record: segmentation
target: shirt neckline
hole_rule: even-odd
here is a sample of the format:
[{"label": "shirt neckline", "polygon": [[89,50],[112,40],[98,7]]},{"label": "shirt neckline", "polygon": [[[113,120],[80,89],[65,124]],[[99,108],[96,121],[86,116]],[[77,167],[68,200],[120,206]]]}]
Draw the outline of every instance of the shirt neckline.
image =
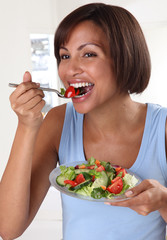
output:
[{"label": "shirt neckline", "polygon": [[[151,123],[150,125],[151,113],[150,109],[151,107],[149,103],[146,103],[147,106],[146,115],[145,123],[144,128],[142,139],[139,150],[138,154],[135,161],[131,167],[128,169],[134,172],[136,172],[138,168],[139,168],[142,163],[143,159],[144,161],[144,156],[148,147],[148,141],[150,129]],[[84,159],[84,161],[87,161],[85,157],[84,149],[83,138],[83,128],[84,114],[82,114],[81,124],[81,128],[82,130],[80,136],[81,137],[80,141],[81,143],[80,148],[81,148],[80,150],[82,154],[82,159]]]}]

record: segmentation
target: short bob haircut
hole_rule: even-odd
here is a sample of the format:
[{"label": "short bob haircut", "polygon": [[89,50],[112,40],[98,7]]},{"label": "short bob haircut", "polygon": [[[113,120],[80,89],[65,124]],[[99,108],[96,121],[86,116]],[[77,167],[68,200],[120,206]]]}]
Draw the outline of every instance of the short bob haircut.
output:
[{"label": "short bob haircut", "polygon": [[121,92],[140,93],[144,91],[148,84],[150,78],[151,66],[150,57],[146,42],[143,33],[139,24],[132,14],[124,8],[116,6],[109,5],[102,3],[91,3],[80,7],[75,10],[65,17],[59,25],[57,30],[55,34],[54,45],[55,56],[59,67],[60,60],[59,50],[61,46],[68,42],[70,34],[76,25],[83,21],[90,20],[96,24],[103,30],[107,37],[110,44],[111,57],[114,63],[114,69],[118,86]]}]

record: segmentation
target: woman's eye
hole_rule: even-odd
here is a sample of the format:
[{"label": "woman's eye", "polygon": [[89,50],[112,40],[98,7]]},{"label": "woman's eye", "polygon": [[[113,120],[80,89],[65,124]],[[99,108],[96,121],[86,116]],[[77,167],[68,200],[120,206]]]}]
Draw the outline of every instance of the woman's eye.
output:
[{"label": "woman's eye", "polygon": [[60,59],[63,60],[69,59],[70,56],[65,54],[61,55],[60,54]]},{"label": "woman's eye", "polygon": [[94,53],[87,53],[83,55],[86,57],[96,57],[98,55]]}]

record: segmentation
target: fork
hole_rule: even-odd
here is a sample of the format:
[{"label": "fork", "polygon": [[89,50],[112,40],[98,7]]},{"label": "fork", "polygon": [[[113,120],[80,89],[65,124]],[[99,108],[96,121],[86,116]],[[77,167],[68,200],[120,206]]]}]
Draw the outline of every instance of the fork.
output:
[{"label": "fork", "polygon": [[[58,90],[50,88],[39,87],[38,89],[45,91],[51,92],[55,92],[58,96],[62,98],[67,98],[65,96],[61,94]],[[7,84],[10,86],[8,87],[15,87],[15,88],[20,84],[11,83]]]}]

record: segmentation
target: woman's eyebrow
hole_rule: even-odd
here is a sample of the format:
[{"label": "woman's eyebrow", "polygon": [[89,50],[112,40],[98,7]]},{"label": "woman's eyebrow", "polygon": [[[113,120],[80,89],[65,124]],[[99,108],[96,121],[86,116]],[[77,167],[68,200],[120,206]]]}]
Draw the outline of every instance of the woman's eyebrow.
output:
[{"label": "woman's eyebrow", "polygon": [[68,51],[68,49],[66,47],[62,46],[60,46],[59,50],[63,49],[64,50]]},{"label": "woman's eyebrow", "polygon": [[88,45],[92,45],[96,46],[100,48],[102,48],[102,46],[96,43],[95,43],[87,42],[89,43],[85,43],[78,47],[77,50],[80,51],[81,50]]},{"label": "woman's eyebrow", "polygon": [[[96,43],[87,42],[89,43],[85,43],[79,46],[77,49],[79,52],[81,50],[88,45],[93,45],[98,47],[102,49],[102,46]],[[68,49],[66,47],[62,46],[60,46],[60,51],[62,49],[68,51]]]}]

